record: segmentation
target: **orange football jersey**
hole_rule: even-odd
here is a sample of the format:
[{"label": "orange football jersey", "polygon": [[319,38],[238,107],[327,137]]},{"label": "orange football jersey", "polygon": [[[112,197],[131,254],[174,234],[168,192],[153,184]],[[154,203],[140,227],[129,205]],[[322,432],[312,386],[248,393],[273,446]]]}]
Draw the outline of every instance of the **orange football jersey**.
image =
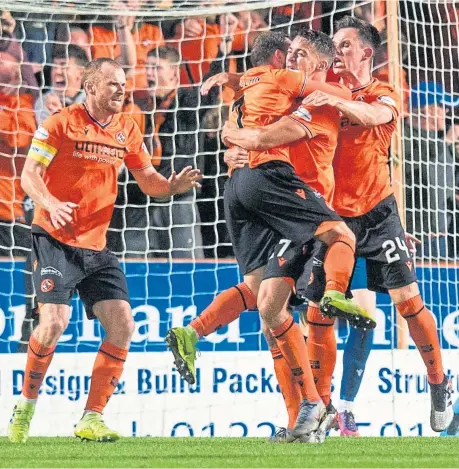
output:
[{"label": "orange football jersey", "polygon": [[322,194],[327,203],[332,204],[334,193],[335,183],[333,165],[334,156],[337,145],[340,126],[340,114],[334,107],[330,106],[315,107],[301,106],[288,117],[306,130],[306,137],[290,147],[290,157],[296,173],[308,186]]},{"label": "orange football jersey", "polygon": [[[301,72],[283,69],[276,69],[269,65],[252,68],[241,76],[240,82],[241,90],[239,99],[235,100],[232,105],[232,119],[240,127],[262,127],[274,122],[281,117],[290,113],[297,99],[305,96],[307,78],[305,73]],[[271,161],[282,161],[290,164],[289,147],[285,146],[263,151],[249,151],[249,166],[253,168],[261,164]]]},{"label": "orange football jersey", "polygon": [[18,220],[24,223],[24,213],[22,203],[25,196],[20,183],[20,178],[25,160],[25,155],[32,139],[32,135],[36,128],[35,114],[33,108],[33,96],[29,94],[22,94],[18,96],[0,94],[0,220],[14,221]]},{"label": "orange football jersey", "polygon": [[390,181],[389,156],[389,147],[399,114],[399,97],[391,86],[373,79],[367,86],[352,90],[352,100],[368,103],[378,103],[389,107],[394,117],[389,123],[369,128],[353,123],[347,118],[343,117],[341,121],[341,128],[333,165],[336,185],[333,206],[339,215],[349,217],[355,217],[367,213],[386,197],[393,193]]},{"label": "orange football jersey", "polygon": [[79,205],[74,211],[74,222],[58,230],[53,227],[48,212],[38,206],[32,223],[39,226],[60,242],[72,246],[100,251],[106,246],[106,233],[111,219],[118,188],[117,182],[119,170],[123,162],[131,170],[141,169],[151,164],[151,158],[143,142],[143,137],[136,123],[128,115],[116,114],[108,124],[101,124],[88,112],[84,104],[74,104],[51,116],[43,122],[34,135],[28,157],[43,163],[46,167],[43,179],[50,193],[61,201],[69,201]]},{"label": "orange football jersey", "polygon": [[[308,81],[305,72],[286,69],[276,69],[269,65],[252,68],[240,78],[240,89],[232,106],[231,121],[239,127],[262,127],[270,124],[297,109],[298,100],[316,90],[321,90],[348,99],[350,98],[350,93],[343,85],[314,81]],[[290,155],[291,145],[283,145],[265,151],[249,151],[249,166],[254,167],[270,161],[281,161],[291,164]]]}]

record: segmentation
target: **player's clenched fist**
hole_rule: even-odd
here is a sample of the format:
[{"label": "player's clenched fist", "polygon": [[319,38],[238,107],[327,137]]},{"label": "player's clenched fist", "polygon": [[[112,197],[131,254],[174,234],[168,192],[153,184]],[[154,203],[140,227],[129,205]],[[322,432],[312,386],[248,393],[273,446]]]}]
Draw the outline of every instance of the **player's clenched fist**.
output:
[{"label": "player's clenched fist", "polygon": [[171,193],[174,194],[182,193],[186,192],[192,188],[200,188],[201,186],[198,181],[202,179],[202,176],[199,169],[194,169],[193,170],[191,166],[187,166],[177,175],[175,171],[174,171],[169,178],[170,188]]},{"label": "player's clenched fist", "polygon": [[52,204],[49,211],[52,224],[54,228],[59,229],[73,222],[73,210],[79,207],[78,205],[72,202],[64,202],[58,201]]}]

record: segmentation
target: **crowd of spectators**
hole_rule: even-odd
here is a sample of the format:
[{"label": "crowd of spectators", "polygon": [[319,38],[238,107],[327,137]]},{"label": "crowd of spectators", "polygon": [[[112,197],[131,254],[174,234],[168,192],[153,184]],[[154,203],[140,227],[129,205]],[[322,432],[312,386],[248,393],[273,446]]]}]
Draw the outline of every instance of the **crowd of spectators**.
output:
[{"label": "crowd of spectators", "polygon": [[[140,16],[92,17],[59,14],[51,15],[1,11],[0,33],[0,256],[23,256],[27,250],[32,206],[20,187],[19,180],[25,157],[34,131],[46,117],[63,107],[84,101],[82,86],[82,69],[89,60],[101,57],[113,57],[124,67],[128,78],[124,112],[131,114],[141,129],[157,170],[167,177],[189,164],[200,169],[205,176],[201,189],[169,199],[153,199],[144,195],[126,170],[122,170],[119,177],[119,192],[107,245],[116,254],[128,257],[154,257],[195,258],[232,256],[226,233],[222,205],[223,187],[227,171],[218,132],[227,117],[232,95],[228,90],[216,90],[204,97],[199,94],[199,86],[207,77],[222,71],[243,71],[250,67],[250,49],[258,34],[269,28],[281,28],[289,32],[302,22],[331,34],[333,22],[343,15],[352,13],[374,23],[386,39],[385,2],[307,1],[290,6],[201,17],[155,21]],[[424,241],[423,254],[430,256],[456,257],[458,253],[456,209],[459,191],[456,180],[459,127],[454,120],[454,89],[444,89],[441,84],[446,75],[429,74],[430,67],[422,62],[421,43],[411,41],[420,25],[407,21],[401,32],[404,89],[403,98],[407,228]],[[422,13],[424,21],[439,22],[429,7],[419,14],[417,2],[405,1],[401,13],[408,19]],[[388,81],[388,47],[382,47],[375,59],[376,77]],[[452,33],[440,27],[430,28],[433,44],[444,44],[443,36],[453,37]],[[138,10],[137,0],[109,4],[114,9]],[[436,15],[451,15],[449,7],[437,8]],[[449,57],[449,66],[458,68],[457,59]],[[437,61],[438,70],[445,62]],[[451,45],[457,51],[457,42]]]}]

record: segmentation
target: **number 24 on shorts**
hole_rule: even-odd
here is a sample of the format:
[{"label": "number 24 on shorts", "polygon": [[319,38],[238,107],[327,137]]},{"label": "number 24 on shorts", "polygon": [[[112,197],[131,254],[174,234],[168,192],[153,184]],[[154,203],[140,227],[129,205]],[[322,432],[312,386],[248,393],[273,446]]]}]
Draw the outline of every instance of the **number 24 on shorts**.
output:
[{"label": "number 24 on shorts", "polygon": [[410,259],[410,254],[408,248],[404,239],[400,239],[400,237],[396,237],[395,240],[385,240],[381,247],[387,251],[385,253],[388,264],[401,260],[400,254],[396,251],[403,251],[406,253],[406,257]]}]

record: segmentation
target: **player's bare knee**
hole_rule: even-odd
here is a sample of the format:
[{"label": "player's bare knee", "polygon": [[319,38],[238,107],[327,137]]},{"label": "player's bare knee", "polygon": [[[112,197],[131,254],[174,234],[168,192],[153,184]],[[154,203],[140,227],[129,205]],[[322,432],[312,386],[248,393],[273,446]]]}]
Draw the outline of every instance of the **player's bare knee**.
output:
[{"label": "player's bare knee", "polygon": [[257,299],[257,307],[259,311],[261,318],[269,325],[271,321],[272,316],[277,313],[274,308],[274,299],[272,294],[265,290],[260,289]]},{"label": "player's bare knee", "polygon": [[416,296],[420,295],[419,285],[415,282],[414,282],[409,285],[400,288],[394,289],[389,290],[389,293],[393,302],[396,305],[416,297]]},{"label": "player's bare knee", "polygon": [[329,230],[325,232],[320,234],[318,237],[319,240],[330,246],[332,244],[339,241],[345,242],[347,244],[354,250],[356,245],[356,238],[354,234],[344,222],[340,222],[335,225]]},{"label": "player's bare knee", "polygon": [[48,347],[56,344],[59,339],[62,335],[66,329],[68,325],[68,321],[63,318],[56,315],[48,316],[46,320],[40,322],[39,331],[39,340],[41,344]]},{"label": "player's bare knee", "polygon": [[121,348],[125,348],[129,346],[130,341],[135,329],[135,323],[132,314],[131,308],[128,302],[123,300],[105,300],[95,304],[93,308],[94,313],[101,323],[106,332],[106,340],[111,343]]},{"label": "player's bare knee", "polygon": [[116,321],[111,322],[106,334],[109,335],[115,339],[112,342],[119,346],[124,347],[129,344],[135,329],[135,323],[130,308],[122,308],[115,312]]},{"label": "player's bare knee", "polygon": [[45,305],[41,305],[40,310],[40,316],[39,325],[37,329],[37,337],[41,344],[48,347],[55,345],[68,326],[70,315],[70,308],[66,305],[61,305],[47,304]]},{"label": "player's bare knee", "polygon": [[253,271],[248,274],[244,275],[244,282],[254,295],[257,296],[260,288],[261,283],[263,279],[263,276],[265,272],[265,267],[261,267]]}]

